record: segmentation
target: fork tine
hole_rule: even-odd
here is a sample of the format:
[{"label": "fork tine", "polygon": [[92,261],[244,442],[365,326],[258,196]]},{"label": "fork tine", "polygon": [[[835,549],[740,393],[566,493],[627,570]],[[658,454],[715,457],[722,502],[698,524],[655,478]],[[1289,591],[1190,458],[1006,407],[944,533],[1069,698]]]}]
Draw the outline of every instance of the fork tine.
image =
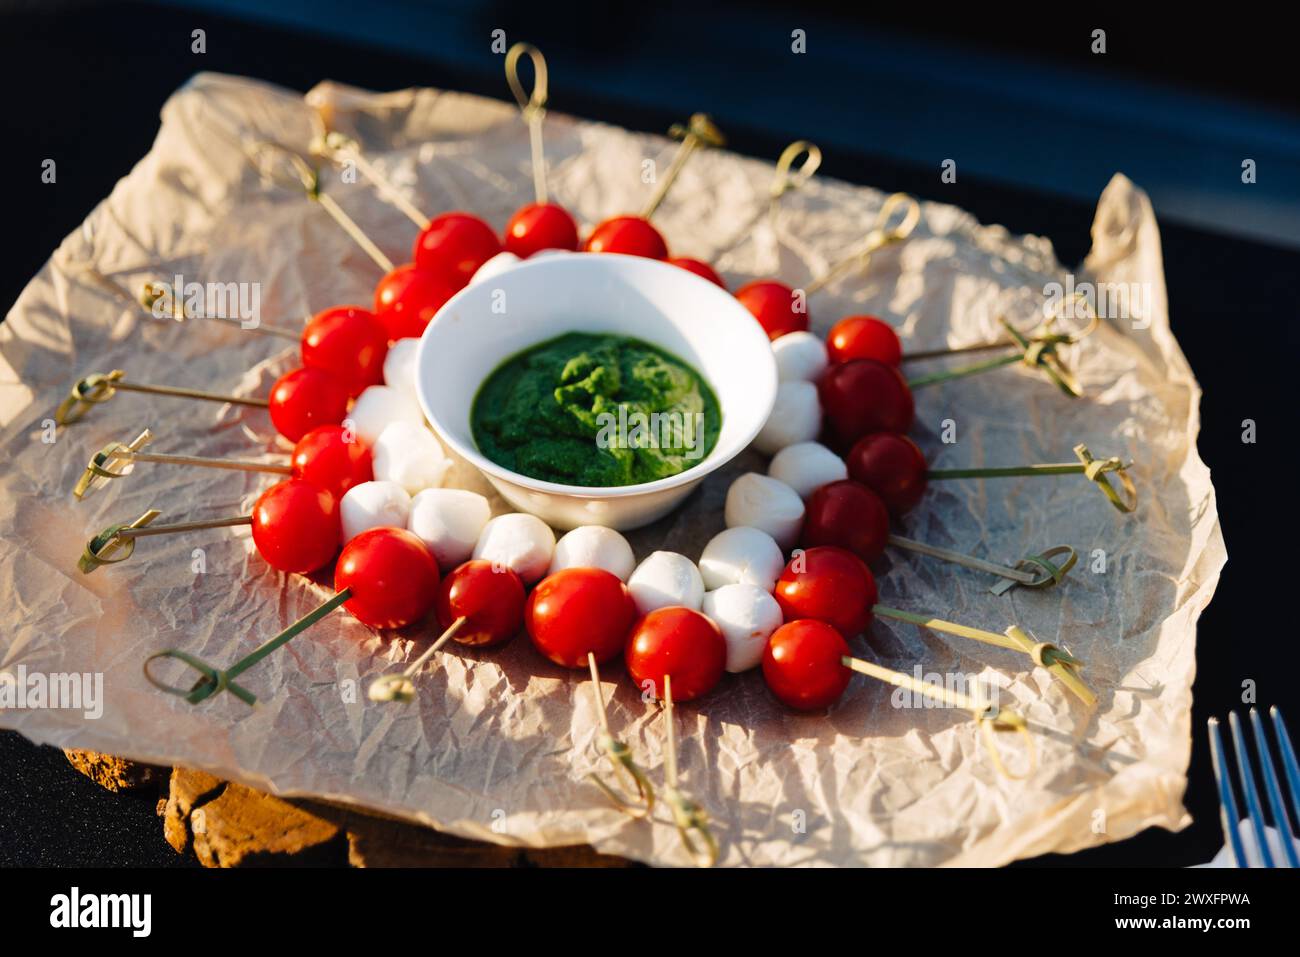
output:
[{"label": "fork tine", "polygon": [[1265,736],[1263,723],[1256,708],[1251,707],[1249,715],[1265,785],[1265,791],[1274,823],[1279,833],[1288,868],[1300,868],[1300,862],[1291,836],[1292,830],[1286,807],[1282,800],[1277,777],[1273,764],[1272,754]]},{"label": "fork tine", "polygon": [[1300,769],[1297,765],[1297,759],[1284,721],[1279,709],[1275,705],[1270,711],[1288,785],[1292,803],[1292,808],[1298,825],[1300,825]]},{"label": "fork tine", "polygon": [[1271,851],[1267,843],[1265,825],[1254,774],[1237,713],[1234,711],[1229,713],[1229,723],[1233,740],[1239,779],[1242,785],[1248,812],[1248,820],[1254,832],[1258,849],[1264,867],[1270,869],[1275,867]]},{"label": "fork tine", "polygon": [[1227,773],[1227,761],[1218,719],[1212,716],[1207,722],[1212,746],[1211,752],[1212,766],[1219,793],[1221,823],[1227,843],[1231,848],[1238,868],[1245,868],[1249,866],[1238,827],[1239,813],[1232,785]]}]

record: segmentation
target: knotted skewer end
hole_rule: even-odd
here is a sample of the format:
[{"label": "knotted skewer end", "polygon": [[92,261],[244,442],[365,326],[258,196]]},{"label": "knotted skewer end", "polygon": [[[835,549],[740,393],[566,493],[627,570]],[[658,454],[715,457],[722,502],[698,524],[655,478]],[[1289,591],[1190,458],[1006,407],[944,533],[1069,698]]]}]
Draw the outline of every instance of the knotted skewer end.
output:
[{"label": "knotted skewer end", "polygon": [[[101,566],[118,563],[130,559],[135,547],[135,538],[122,535],[124,530],[138,528],[148,525],[162,513],[156,509],[149,509],[133,522],[110,526],[86,543],[83,553],[78,562],[78,568],[84,574],[89,574]],[[123,548],[124,552],[116,557],[109,558]]]},{"label": "knotted skewer end", "polygon": [[89,410],[91,406],[107,401],[115,395],[114,384],[122,379],[126,373],[122,370],[114,370],[106,374],[92,374],[81,379],[73,386],[68,395],[57,408],[55,418],[57,425],[70,425],[80,420]]},{"label": "knotted skewer end", "polygon": [[[774,207],[776,202],[788,191],[802,188],[812,177],[820,166],[822,161],[822,152],[816,144],[805,140],[799,140],[789,144],[781,154],[776,164],[776,171],[769,190],[769,195]],[[804,162],[796,168],[795,162],[801,156],[805,156]]]},{"label": "knotted skewer end", "polygon": [[707,813],[695,802],[673,785],[665,787],[664,801],[669,807],[683,845],[694,863],[700,867],[711,867],[716,863],[720,853],[717,841],[709,825]]},{"label": "knotted skewer end", "polygon": [[[1042,572],[1041,577],[1029,582],[1021,582],[1008,578],[1001,579],[990,588],[991,593],[1001,596],[1018,585],[1031,588],[1044,588],[1059,584],[1077,563],[1078,553],[1071,545],[1058,545],[1020,560],[1014,567],[1019,570],[1028,571],[1036,569]],[[1062,555],[1067,556],[1059,563],[1052,560]]]},{"label": "knotted skewer end", "polygon": [[692,138],[703,144],[714,147],[723,147],[726,142],[725,136],[715,124],[710,116],[704,113],[693,113],[687,125],[674,124],[670,127],[669,135],[676,139]]},{"label": "knotted skewer end", "polygon": [[[1036,748],[1024,717],[1012,709],[1000,708],[995,705],[990,705],[974,714],[980,728],[986,747],[997,772],[1010,780],[1023,780],[1031,776],[1036,768]],[[1028,754],[1027,768],[1021,773],[1010,772],[1003,761],[995,739],[996,732],[1015,732],[1023,736]]]},{"label": "knotted skewer end", "polygon": [[617,808],[629,816],[637,819],[648,817],[653,810],[655,798],[653,788],[645,774],[632,759],[630,748],[611,733],[596,660],[594,653],[588,652],[587,657],[601,731],[598,740],[599,749],[614,767],[615,779],[626,787],[617,788],[608,783],[596,772],[590,772],[588,777]]},{"label": "knotted skewer end", "polygon": [[100,487],[107,482],[127,475],[126,470],[116,471],[112,467],[116,461],[130,462],[130,454],[137,451],[152,441],[153,435],[150,429],[145,429],[129,443],[113,442],[106,445],[93,455],[73,490],[74,498],[80,500],[88,493]]},{"label": "knotted skewer end", "polygon": [[[149,656],[143,664],[143,672],[147,681],[160,691],[183,699],[191,705],[196,705],[227,690],[249,706],[256,705],[256,696],[230,678],[229,674],[179,649],[167,649]],[[164,659],[171,659],[180,661],[200,673],[200,678],[188,689],[169,685],[152,674],[151,663]]]},{"label": "knotted skewer end", "polygon": [[413,681],[403,674],[384,675],[377,679],[369,686],[368,696],[371,701],[378,702],[394,702],[407,703],[415,699],[416,689]]},{"label": "knotted skewer end", "polygon": [[1003,633],[1011,639],[1028,655],[1035,665],[1046,669],[1088,707],[1093,707],[1097,700],[1096,695],[1082,679],[1079,672],[1085,663],[1058,646],[1048,642],[1037,642],[1020,627],[1012,625]]},{"label": "knotted skewer end", "polygon": [[[1118,457],[1095,459],[1084,444],[1079,444],[1072,449],[1084,468],[1085,477],[1094,482],[1111,503],[1121,512],[1128,513],[1134,512],[1138,503],[1136,486],[1127,472],[1133,463],[1125,463]],[[1114,475],[1121,485],[1122,493],[1114,487],[1109,478],[1110,473]]]},{"label": "knotted skewer end", "polygon": [[654,790],[644,772],[632,759],[630,748],[623,742],[607,733],[601,733],[599,740],[599,749],[614,767],[615,777],[624,787],[615,787],[602,778],[597,772],[589,772],[588,777],[620,811],[635,819],[647,818],[653,810],[655,799]]}]

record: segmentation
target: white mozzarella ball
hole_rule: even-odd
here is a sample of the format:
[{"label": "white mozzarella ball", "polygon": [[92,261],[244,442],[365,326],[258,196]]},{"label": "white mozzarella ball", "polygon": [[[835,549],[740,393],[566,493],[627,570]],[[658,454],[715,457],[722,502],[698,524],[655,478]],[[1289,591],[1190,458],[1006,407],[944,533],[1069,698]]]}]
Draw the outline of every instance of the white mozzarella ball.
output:
[{"label": "white mozzarella ball", "polygon": [[578,567],[588,567],[604,569],[626,582],[635,568],[635,559],[631,546],[619,532],[603,526],[582,526],[570,530],[557,541],[548,574],[567,568]]},{"label": "white mozzarella ball", "polygon": [[771,593],[784,567],[785,561],[781,548],[768,533],[752,527],[738,526],[722,531],[707,543],[701,555],[699,566],[705,586],[710,590],[737,583],[750,584]]},{"label": "white mozzarella ball", "polygon": [[773,341],[772,347],[780,381],[816,381],[828,366],[828,353],[825,345],[819,337],[807,331],[796,331],[784,335]]},{"label": "white mozzarella ball", "polygon": [[402,393],[414,401],[416,396],[415,376],[416,354],[419,344],[419,338],[403,338],[391,343],[383,367],[383,377],[386,385]]},{"label": "white mozzarella ball", "polygon": [[729,527],[749,526],[768,533],[784,551],[794,546],[801,528],[804,516],[803,502],[789,486],[777,480],[751,471],[739,477],[731,484],[726,497],[724,511],[725,524]]},{"label": "white mozzarella ball", "polygon": [[490,258],[481,265],[472,278],[469,285],[474,285],[487,280],[508,271],[521,262],[520,258],[515,254],[507,251],[503,251]]},{"label": "white mozzarella ball", "polygon": [[357,436],[369,446],[373,446],[386,427],[391,423],[400,421],[423,426],[424,422],[423,414],[413,396],[390,386],[371,386],[362,391],[345,420],[345,424],[349,423]]},{"label": "white mozzarella ball", "polygon": [[628,580],[628,588],[639,613],[643,615],[661,607],[682,606],[699,611],[704,595],[704,586],[700,571],[690,559],[678,553],[656,550],[637,567]]},{"label": "white mozzarella ball", "polygon": [[811,441],[820,433],[822,422],[822,412],[816,386],[812,382],[800,381],[788,381],[779,383],[773,408],[766,422],[754,440],[754,445],[760,452],[771,455],[793,444]]},{"label": "white mozzarella ball", "polygon": [[340,515],[344,543],[350,541],[362,532],[372,528],[383,527],[407,528],[411,505],[410,496],[402,486],[390,481],[370,481],[354,486],[346,492],[340,502]]},{"label": "white mozzarella ball", "polygon": [[515,572],[528,584],[538,581],[547,573],[555,547],[555,537],[549,526],[537,517],[526,513],[509,513],[492,519],[486,523],[472,553],[473,558],[486,560]]},{"label": "white mozzarella ball", "polygon": [[753,585],[740,583],[726,585],[705,595],[702,611],[718,626],[726,643],[726,670],[735,674],[756,667],[761,662],[769,637],[784,623],[780,607],[772,595]]},{"label": "white mozzarella ball", "polygon": [[825,446],[816,442],[803,442],[788,446],[777,453],[771,461],[768,471],[769,476],[788,485],[805,501],[821,486],[848,478],[847,466],[843,459]]},{"label": "white mozzarella ball", "polygon": [[435,436],[425,426],[397,420],[386,426],[372,447],[373,471],[375,479],[396,482],[413,495],[423,490],[440,486],[452,464]]},{"label": "white mozzarella ball", "polygon": [[412,500],[407,528],[421,539],[443,569],[451,569],[469,559],[491,515],[490,505],[484,496],[463,489],[431,488],[418,493]]}]

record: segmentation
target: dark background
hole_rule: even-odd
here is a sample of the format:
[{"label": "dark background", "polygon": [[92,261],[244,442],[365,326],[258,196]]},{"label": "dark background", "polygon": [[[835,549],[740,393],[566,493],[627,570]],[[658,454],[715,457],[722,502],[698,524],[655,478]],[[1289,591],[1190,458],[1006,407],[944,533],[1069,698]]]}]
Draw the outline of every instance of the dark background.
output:
[{"label": "dark background", "polygon": [[[199,69],[250,75],[304,91],[325,77],[379,90],[425,84],[507,98],[499,60],[487,47],[493,28],[535,43],[548,55],[554,109],[641,130],[660,131],[697,109],[712,112],[736,151],[771,159],[794,137],[813,138],[827,151],[822,174],[960,205],[984,221],[1050,237],[1067,266],[1086,254],[1095,199],[1113,172],[1124,171],[1150,193],[1160,218],[1173,327],[1205,391],[1200,452],[1213,471],[1230,562],[1200,626],[1188,806],[1196,822],[1178,835],[1154,829],[1119,844],[1032,864],[1190,865],[1208,860],[1222,844],[1204,729],[1206,718],[1241,706],[1242,681],[1256,681],[1260,705],[1278,704],[1296,716],[1286,619],[1291,577],[1284,550],[1296,529],[1290,436],[1300,248],[1300,114],[1289,30],[1260,11],[1228,22],[1179,13],[1178,23],[1146,23],[1123,7],[1048,22],[1005,10],[974,17],[917,4],[844,10],[804,1],[792,13],[775,4],[520,4],[394,0],[263,3],[214,0],[166,4],[0,3],[0,169],[5,187],[0,301],[6,309],[59,243],[150,147],[164,99]],[[151,801],[110,795],[75,773],[58,752],[0,732],[0,865],[163,865],[181,862],[165,843]],[[808,30],[808,54],[792,57],[789,36],[794,27]],[[49,156],[58,161],[58,186],[40,184],[40,163]],[[1247,156],[1259,163],[1259,183],[1242,185],[1239,166]],[[958,162],[958,182],[942,184],[938,165],[948,157]],[[1241,443],[1241,422],[1250,417],[1258,424],[1258,444]],[[190,53],[190,31],[207,30],[207,54]],[[1088,51],[1095,27],[1108,32],[1105,56]]]}]

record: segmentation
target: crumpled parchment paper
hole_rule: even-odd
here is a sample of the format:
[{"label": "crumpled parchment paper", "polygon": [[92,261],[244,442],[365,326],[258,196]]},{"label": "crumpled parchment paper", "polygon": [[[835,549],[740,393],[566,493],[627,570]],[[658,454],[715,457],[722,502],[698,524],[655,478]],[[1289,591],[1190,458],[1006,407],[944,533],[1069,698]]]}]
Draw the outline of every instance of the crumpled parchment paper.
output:
[{"label": "crumpled parchment paper", "polygon": [[[226,694],[197,708],[156,692],[141,676],[146,655],[174,645],[226,666],[320,602],[330,586],[272,572],[256,557],[246,528],[143,540],[132,561],[82,576],[75,564],[87,537],[156,505],[167,522],[244,513],[267,476],[147,464],[81,503],[70,492],[92,451],[150,426],[156,451],[247,457],[284,453],[263,411],[122,394],[50,440],[53,409],[77,377],[121,367],[137,380],[259,395],[296,360],[293,344],[212,323],[156,321],[88,279],[87,265],[133,289],[150,279],[260,283],[263,321],[292,323],[337,302],[369,303],[378,269],[317,206],[259,173],[245,158],[248,142],[267,138],[306,149],[313,106],[323,109],[427,212],[468,208],[498,227],[531,195],[527,130],[513,106],[456,93],[420,90],[377,95],[324,83],[305,98],[247,79],[201,74],[168,100],[156,144],[28,286],[0,329],[0,435],[3,441],[0,670],[104,674],[104,713],[94,721],[75,710],[7,709],[0,723],[41,742],[199,768],[283,795],[313,795],[390,812],[471,838],[538,846],[590,842],[602,851],[668,865],[686,860],[664,810],[654,823],[627,821],[584,778],[598,764],[592,689],[585,677],[545,663],[524,637],[499,651],[443,653],[419,681],[419,699],[406,707],[369,703],[365,686],[420,653],[431,630],[378,635],[338,612],[242,677],[262,700],[253,710]],[[712,816],[726,864],[988,865],[1121,839],[1151,825],[1182,828],[1196,625],[1226,559],[1209,473],[1196,454],[1199,388],[1169,328],[1157,228],[1146,196],[1118,175],[1100,198],[1092,252],[1075,282],[1141,283],[1148,296],[1141,322],[1110,322],[1068,353],[1088,396],[1074,401],[1028,370],[1008,369],[918,392],[916,437],[937,468],[1070,460],[1073,444],[1133,460],[1142,503],[1134,516],[1119,515],[1082,477],[938,483],[900,533],[1006,563],[1062,542],[1078,548],[1082,561],[1061,587],[993,597],[986,576],[892,550],[877,569],[884,603],[999,631],[1013,622],[1078,654],[1101,701],[1091,713],[1022,655],[881,620],[855,652],[894,668],[1001,683],[1001,702],[1020,709],[1034,724],[1039,766],[1027,781],[996,774],[967,713],[896,705],[891,688],[860,676],[828,715],[797,716],[776,704],[756,672],[729,677],[703,701],[678,709],[682,782]],[[1067,279],[1045,239],[1012,236],[953,207],[928,202],[916,234],[810,300],[817,332],[849,313],[876,313],[897,325],[908,349],[975,343],[997,335],[1000,311],[1024,328],[1036,320],[1045,283]],[[803,286],[864,236],[883,200],[880,192],[817,178],[767,215],[772,165],[713,150],[695,155],[656,218],[675,252],[712,260],[732,286],[765,275]],[[544,129],[552,192],[584,225],[642,206],[644,159],[665,168],[673,143],[551,113]],[[639,557],[661,547],[694,556],[719,528],[729,481],[766,463],[751,451],[711,478],[676,514],[631,536]],[[661,782],[664,717],[612,665],[604,670],[612,726]],[[396,262],[407,260],[417,229],[364,182],[329,171],[323,184]],[[462,462],[451,483],[489,491]],[[1006,737],[1009,765],[1024,766],[1014,736]],[[957,441],[939,440],[949,419]]]}]

